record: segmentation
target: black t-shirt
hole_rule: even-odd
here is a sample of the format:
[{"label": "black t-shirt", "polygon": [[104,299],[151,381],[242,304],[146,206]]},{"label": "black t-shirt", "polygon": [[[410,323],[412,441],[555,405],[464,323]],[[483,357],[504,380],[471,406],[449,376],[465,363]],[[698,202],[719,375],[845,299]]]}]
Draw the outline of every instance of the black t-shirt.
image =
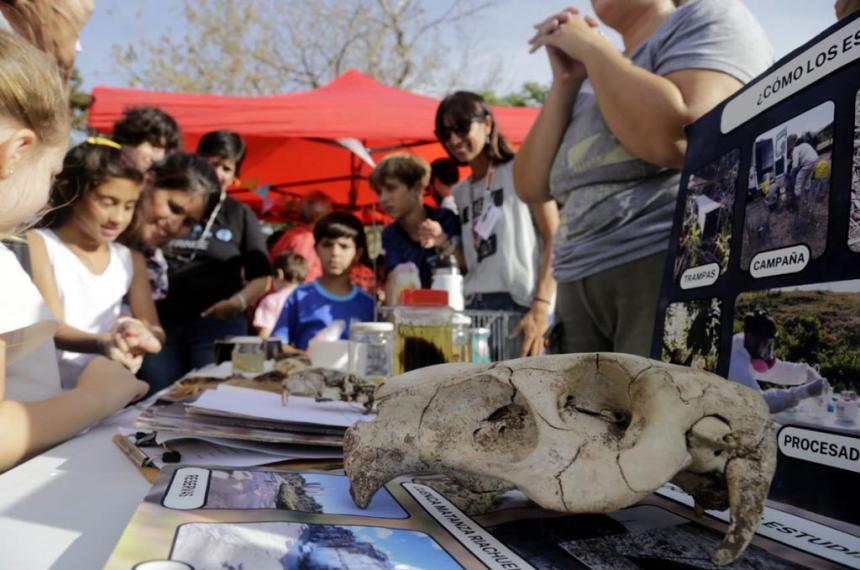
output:
[{"label": "black t-shirt", "polygon": [[[392,271],[398,264],[410,262],[414,263],[418,269],[422,287],[427,288],[431,287],[433,267],[437,259],[437,254],[435,248],[424,248],[417,242],[412,239],[399,223],[395,221],[384,228],[382,234],[382,245],[384,252],[384,264],[386,271]],[[438,222],[452,243],[459,243],[461,239],[461,225],[458,216],[450,210],[443,208],[433,208],[425,206],[425,212],[428,219]]]},{"label": "black t-shirt", "polygon": [[264,239],[261,233],[259,222],[249,206],[228,196],[224,199],[207,236],[200,238],[206,222],[197,226],[185,237],[171,241],[163,250],[169,265],[169,289],[166,298],[156,302],[161,322],[176,322],[196,316],[216,302],[228,298],[243,288],[243,275],[245,281],[272,274]]}]

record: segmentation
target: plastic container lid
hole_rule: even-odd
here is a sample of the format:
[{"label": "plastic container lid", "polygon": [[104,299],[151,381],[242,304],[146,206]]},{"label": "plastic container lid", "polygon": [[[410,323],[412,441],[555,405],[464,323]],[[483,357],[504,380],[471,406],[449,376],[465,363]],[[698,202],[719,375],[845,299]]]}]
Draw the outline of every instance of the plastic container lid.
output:
[{"label": "plastic container lid", "polygon": [[409,289],[401,292],[400,300],[400,304],[405,306],[422,307],[448,307],[448,291],[432,289]]},{"label": "plastic container lid", "polygon": [[350,327],[350,332],[368,333],[379,332],[394,332],[394,325],[390,322],[353,322]]},{"label": "plastic container lid", "polygon": [[264,342],[264,338],[257,336],[234,336],[227,339],[227,342],[237,344],[248,344],[253,343],[260,344]]}]

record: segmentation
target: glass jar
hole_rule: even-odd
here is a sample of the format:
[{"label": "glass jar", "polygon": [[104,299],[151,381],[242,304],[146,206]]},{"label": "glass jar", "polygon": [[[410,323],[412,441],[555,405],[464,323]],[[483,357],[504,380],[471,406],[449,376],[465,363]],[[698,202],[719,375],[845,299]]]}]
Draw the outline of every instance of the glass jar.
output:
[{"label": "glass jar", "polygon": [[490,328],[479,327],[470,329],[471,344],[470,342],[471,363],[489,363],[492,361],[490,347]]},{"label": "glass jar", "polygon": [[265,341],[259,337],[236,337],[232,339],[233,345],[231,357],[233,372],[240,373],[249,373],[258,374],[264,371],[265,351]]},{"label": "glass jar", "polygon": [[389,322],[353,322],[350,327],[349,350],[349,372],[374,383],[379,384],[392,375],[393,367],[394,325]]},{"label": "glass jar", "polygon": [[402,292],[401,303],[394,310],[396,329],[396,346],[395,351],[396,373],[400,374],[416,369],[452,361],[452,317],[454,313],[448,306],[448,296],[446,291],[436,290],[410,290]]},{"label": "glass jar", "polygon": [[469,362],[469,354],[470,350],[469,341],[469,330],[471,326],[471,318],[465,314],[459,313],[452,316],[452,357],[451,362]]}]

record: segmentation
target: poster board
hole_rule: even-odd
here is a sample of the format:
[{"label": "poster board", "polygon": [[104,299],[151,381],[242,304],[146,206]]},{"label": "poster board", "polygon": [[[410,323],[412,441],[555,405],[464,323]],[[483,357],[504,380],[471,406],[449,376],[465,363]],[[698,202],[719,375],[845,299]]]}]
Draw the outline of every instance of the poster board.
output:
[{"label": "poster board", "polygon": [[[465,498],[446,480],[404,477],[393,481],[376,493],[366,511],[355,506],[350,497],[347,477],[333,473],[184,466],[165,468],[131,520],[105,568],[109,569],[166,570],[339,568],[345,570],[445,570],[450,569],[529,570],[657,568],[713,568],[709,559],[725,531],[725,524],[708,518],[692,521],[692,510],[654,495],[638,505],[613,513],[569,515],[541,510],[515,490],[485,499]],[[757,538],[731,567],[741,570],[791,570],[808,567],[834,568],[838,566],[781,546],[778,541]]]},{"label": "poster board", "polygon": [[[831,27],[790,54],[687,129],[688,144],[657,316],[651,356],[660,360],[703,368],[761,391],[780,427],[778,467],[769,497],[769,507],[800,517],[800,525],[786,525],[783,532],[798,549],[811,546],[802,522],[821,524],[853,536],[851,544],[830,543],[830,549],[847,555],[842,564],[860,569],[860,491],[860,419],[857,399],[851,396],[860,391],[860,13]],[[826,378],[833,390],[817,393],[817,375]]]}]

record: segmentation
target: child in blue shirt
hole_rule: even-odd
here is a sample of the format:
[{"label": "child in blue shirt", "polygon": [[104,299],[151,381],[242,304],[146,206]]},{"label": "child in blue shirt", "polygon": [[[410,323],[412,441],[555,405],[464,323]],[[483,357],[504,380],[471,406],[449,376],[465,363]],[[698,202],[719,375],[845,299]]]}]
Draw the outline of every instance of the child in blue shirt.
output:
[{"label": "child in blue shirt", "polygon": [[[309,342],[318,332],[336,320],[343,320],[349,325],[352,320],[363,321],[374,321],[374,302],[370,295],[350,283],[350,269],[355,261],[362,258],[367,249],[364,229],[360,221],[353,215],[342,212],[334,212],[320,219],[314,227],[315,250],[321,262],[322,276],[314,282],[299,286],[288,298],[272,332],[272,337],[280,337],[296,348],[306,350]],[[344,339],[348,338],[348,325],[342,335]]]}]

